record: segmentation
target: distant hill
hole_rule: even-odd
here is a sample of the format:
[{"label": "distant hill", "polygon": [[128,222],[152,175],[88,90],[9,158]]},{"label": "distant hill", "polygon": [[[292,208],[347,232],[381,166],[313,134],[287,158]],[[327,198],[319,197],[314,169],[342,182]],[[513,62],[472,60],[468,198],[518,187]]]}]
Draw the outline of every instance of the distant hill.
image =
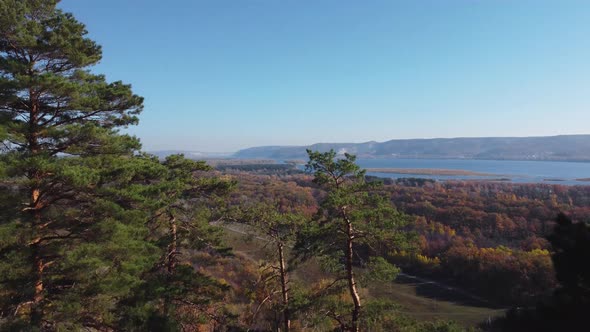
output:
[{"label": "distant hill", "polygon": [[342,154],[346,152],[356,155],[360,158],[420,158],[443,159],[483,159],[506,160],[543,160],[566,161],[590,161],[590,135],[562,135],[560,136],[538,137],[501,137],[467,138],[408,139],[392,140],[380,143],[374,141],[362,143],[320,143],[307,146],[270,146],[256,147],[240,150],[232,156],[236,158],[266,158],[283,160],[288,159],[307,159],[306,149],[325,151],[332,149]]}]

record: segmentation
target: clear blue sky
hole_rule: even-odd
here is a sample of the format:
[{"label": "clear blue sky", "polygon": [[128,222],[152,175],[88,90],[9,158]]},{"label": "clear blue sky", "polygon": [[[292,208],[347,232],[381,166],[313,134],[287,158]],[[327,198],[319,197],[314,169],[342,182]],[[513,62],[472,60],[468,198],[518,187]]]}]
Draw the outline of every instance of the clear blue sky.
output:
[{"label": "clear blue sky", "polygon": [[396,138],[416,138],[482,136],[529,136],[590,133],[590,0],[552,0],[369,0],[365,1],[339,0],[63,0],[59,7],[73,14],[88,27],[90,37],[103,46],[103,59],[94,71],[106,74],[109,80],[122,80],[133,85],[135,92],[145,97],[145,109],[139,125],[129,131],[141,138],[146,150],[177,149],[204,151],[232,151],[256,145],[301,145],[319,142],[344,142],[383,141]]}]

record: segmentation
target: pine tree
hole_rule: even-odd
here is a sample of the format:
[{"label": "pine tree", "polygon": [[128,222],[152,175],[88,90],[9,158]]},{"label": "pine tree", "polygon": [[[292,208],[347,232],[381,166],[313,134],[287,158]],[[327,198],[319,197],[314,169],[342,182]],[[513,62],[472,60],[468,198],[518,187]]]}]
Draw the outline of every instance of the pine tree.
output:
[{"label": "pine tree", "polygon": [[320,204],[320,209],[313,222],[308,225],[300,235],[295,248],[300,257],[319,257],[330,263],[330,270],[335,273],[335,279],[331,287],[345,284],[351,302],[349,314],[341,312],[342,302],[324,312],[338,323],[342,331],[360,331],[363,312],[363,302],[359,290],[359,280],[355,266],[366,267],[368,279],[393,280],[399,270],[383,258],[387,250],[407,247],[411,239],[410,234],[402,232],[402,228],[407,222],[406,216],[400,213],[377,191],[381,183],[365,181],[365,172],[355,163],[356,157],[346,153],[343,158],[338,158],[333,150],[324,153],[308,150],[309,160],[306,167],[314,176],[314,182],[324,189],[326,193]]},{"label": "pine tree", "polygon": [[[270,290],[263,300],[264,302],[273,303],[279,302],[277,306],[282,317],[282,322],[283,331],[287,332],[291,330],[291,322],[293,310],[290,300],[290,269],[287,264],[288,258],[287,250],[292,244],[298,231],[304,220],[301,215],[289,210],[281,208],[280,204],[257,203],[243,206],[238,213],[237,220],[240,222],[250,226],[253,235],[264,236],[267,240],[270,247],[268,261],[263,266],[263,271],[262,280]],[[275,295],[280,293],[280,300],[276,302]]]},{"label": "pine tree", "polygon": [[[108,325],[112,299],[126,294],[138,280],[138,272],[151,263],[155,250],[142,239],[148,234],[143,226],[146,212],[130,210],[132,200],[121,200],[112,193],[118,179],[113,169],[125,167],[144,167],[134,162],[134,154],[141,146],[136,138],[118,133],[119,129],[137,123],[143,100],[131,91],[131,87],[120,82],[107,83],[105,76],[92,73],[88,68],[101,60],[101,47],[87,37],[85,27],[71,15],[56,8],[57,0],[0,0],[0,123],[2,143],[3,187],[13,206],[0,224],[0,280],[3,314],[10,313],[18,317],[29,316],[25,321],[36,329],[55,328],[58,324]],[[73,320],[71,312],[78,313]]]},{"label": "pine tree", "polygon": [[188,160],[181,155],[172,155],[160,163],[156,160],[155,172],[134,175],[133,182],[125,184],[126,188],[137,188],[139,196],[145,198],[141,208],[152,213],[145,223],[150,231],[149,240],[159,249],[160,255],[158,262],[144,274],[142,283],[120,307],[125,313],[121,323],[126,328],[144,330],[175,330],[179,325],[196,327],[199,323],[224,320],[212,307],[214,303],[222,300],[227,287],[216,280],[196,270],[199,263],[192,258],[191,254],[198,251],[206,251],[212,256],[220,255],[224,250],[221,244],[221,228],[209,224],[221,204],[219,200],[232,189],[234,183],[209,174],[212,168],[201,161]]}]

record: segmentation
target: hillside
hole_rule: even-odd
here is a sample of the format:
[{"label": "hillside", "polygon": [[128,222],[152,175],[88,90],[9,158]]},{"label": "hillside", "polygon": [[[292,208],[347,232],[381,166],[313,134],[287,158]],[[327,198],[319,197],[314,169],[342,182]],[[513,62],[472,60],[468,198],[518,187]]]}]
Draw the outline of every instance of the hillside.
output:
[{"label": "hillside", "polygon": [[333,149],[341,153],[347,152],[355,154],[361,158],[417,158],[450,159],[542,160],[569,161],[590,161],[590,135],[560,135],[562,136],[539,137],[501,137],[467,138],[408,139],[392,140],[380,143],[373,141],[362,143],[319,143],[308,146],[271,146],[255,147],[241,150],[235,153],[233,157],[242,158],[299,159],[306,159],[306,149],[325,151]]}]

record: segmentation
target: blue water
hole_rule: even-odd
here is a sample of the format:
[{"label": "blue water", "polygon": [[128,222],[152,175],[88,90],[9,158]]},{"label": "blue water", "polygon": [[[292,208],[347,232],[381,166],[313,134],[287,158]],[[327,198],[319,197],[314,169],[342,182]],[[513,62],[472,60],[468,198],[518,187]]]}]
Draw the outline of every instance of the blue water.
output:
[{"label": "blue water", "polygon": [[506,178],[513,182],[524,183],[543,183],[577,185],[590,185],[590,182],[575,181],[581,178],[590,178],[590,163],[576,162],[541,161],[523,161],[487,160],[408,159],[360,159],[356,161],[362,168],[398,168],[421,169],[452,169],[494,174],[490,176],[452,176],[430,175],[385,173],[369,173],[367,174],[381,177],[400,178],[416,177],[440,180],[491,180],[501,178]]}]

